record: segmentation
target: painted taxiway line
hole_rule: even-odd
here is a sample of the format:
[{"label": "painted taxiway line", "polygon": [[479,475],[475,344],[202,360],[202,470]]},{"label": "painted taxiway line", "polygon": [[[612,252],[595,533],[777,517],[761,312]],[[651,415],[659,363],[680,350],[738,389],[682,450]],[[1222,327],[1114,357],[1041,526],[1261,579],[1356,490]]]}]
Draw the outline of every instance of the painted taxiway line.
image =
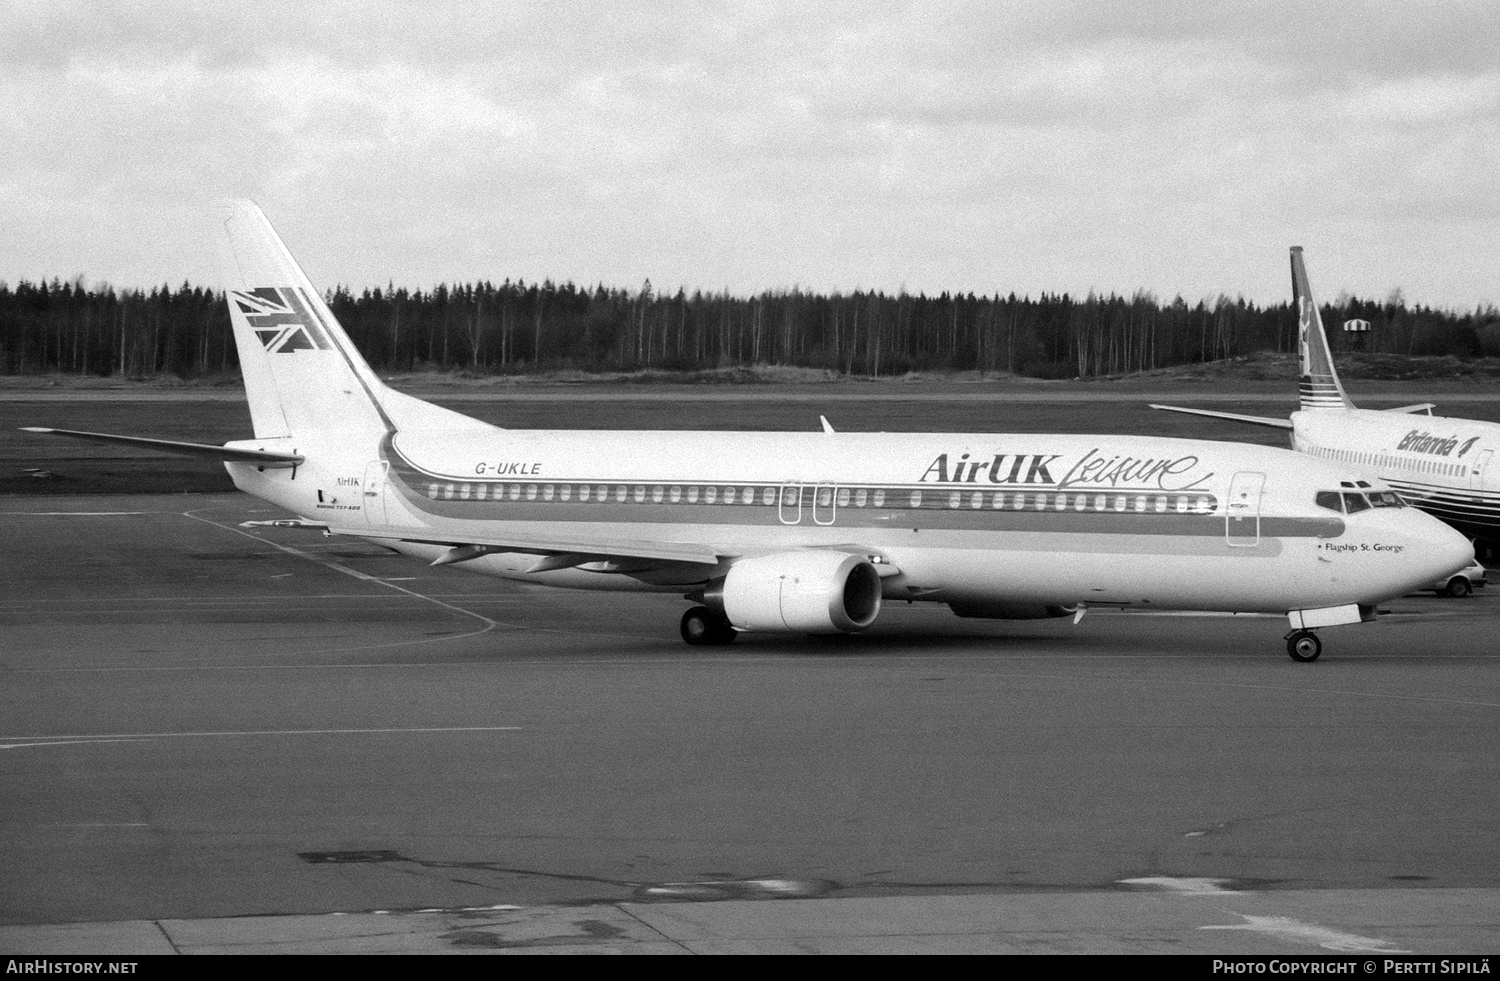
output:
[{"label": "painted taxiway line", "polygon": [[114,516],[138,516],[150,514],[169,514],[178,512],[116,511],[3,511],[0,515],[7,516]]},{"label": "painted taxiway line", "polygon": [[[1261,934],[1282,942],[1312,944],[1322,949],[1339,953],[1389,954],[1410,954],[1409,950],[1400,949],[1391,941],[1348,932],[1282,915],[1252,915],[1221,908],[1221,913],[1239,917],[1243,922],[1235,924],[1211,924],[1197,926],[1199,931],[1241,931]],[[1120,884],[1165,892],[1186,897],[1238,897],[1250,895],[1245,891],[1227,888],[1234,880],[1218,878],[1154,876],[1120,880]]]},{"label": "painted taxiway line", "polygon": [[47,746],[110,742],[137,741],[171,738],[191,738],[371,734],[419,734],[522,731],[522,726],[495,726],[491,727],[452,727],[288,730],[220,731],[84,735],[0,736],[0,750]]}]

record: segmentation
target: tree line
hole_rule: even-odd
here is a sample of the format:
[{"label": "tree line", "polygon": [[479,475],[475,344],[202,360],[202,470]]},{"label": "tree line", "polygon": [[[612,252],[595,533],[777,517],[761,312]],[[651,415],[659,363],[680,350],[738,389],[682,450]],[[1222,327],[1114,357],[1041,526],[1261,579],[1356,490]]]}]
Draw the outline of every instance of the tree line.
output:
[{"label": "tree line", "polygon": [[[324,299],[376,371],[453,370],[515,374],[552,369],[685,371],[773,364],[825,369],[853,376],[892,376],[914,371],[975,371],[1049,378],[1100,377],[1272,351],[1296,351],[1296,316],[1291,303],[1263,306],[1222,295],[1190,305],[1180,297],[1165,303],[1143,290],[1132,296],[1044,294],[1037,298],[998,294],[812,293],[793,288],[744,297],[721,293],[658,292],[648,280],[639,290],[504,281],[437,286],[429,290],[336,288]],[[0,283],[0,372],[193,377],[234,371],[239,367],[223,293],[189,284],[126,291],[82,281]],[[1322,310],[1335,348],[1357,345],[1374,354],[1500,356],[1500,314],[1492,305],[1461,313],[1407,305],[1398,290],[1380,302],[1342,296]],[[1371,324],[1356,342],[1338,328],[1356,317]]]}]

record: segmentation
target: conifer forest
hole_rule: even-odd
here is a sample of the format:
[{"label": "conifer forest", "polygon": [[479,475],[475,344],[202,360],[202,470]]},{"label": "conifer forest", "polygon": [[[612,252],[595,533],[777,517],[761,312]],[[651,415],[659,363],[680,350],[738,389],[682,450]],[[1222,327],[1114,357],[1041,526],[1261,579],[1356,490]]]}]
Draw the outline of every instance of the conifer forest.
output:
[{"label": "conifer forest", "polygon": [[[1296,314],[1290,302],[1265,307],[1224,296],[1191,304],[1179,298],[1164,303],[1145,291],[1129,296],[918,294],[856,291],[826,295],[790,289],[744,297],[720,293],[657,291],[648,281],[639,289],[487,281],[415,290],[398,287],[329,291],[324,299],[372,366],[381,373],[425,370],[509,374],[568,369],[587,371],[689,371],[740,366],[789,365],[866,377],[898,376],[911,371],[1004,373],[1041,378],[1094,378],[1269,352],[1296,351]],[[128,290],[57,280],[0,285],[0,373],[199,377],[236,371],[237,361],[223,293],[191,285]],[[1335,348],[1356,342],[1371,353],[1473,357],[1500,355],[1500,311],[1488,306],[1464,313],[1408,306],[1398,291],[1378,302],[1341,296],[1322,312]],[[1352,318],[1369,322],[1366,332],[1344,336],[1341,326]]]}]

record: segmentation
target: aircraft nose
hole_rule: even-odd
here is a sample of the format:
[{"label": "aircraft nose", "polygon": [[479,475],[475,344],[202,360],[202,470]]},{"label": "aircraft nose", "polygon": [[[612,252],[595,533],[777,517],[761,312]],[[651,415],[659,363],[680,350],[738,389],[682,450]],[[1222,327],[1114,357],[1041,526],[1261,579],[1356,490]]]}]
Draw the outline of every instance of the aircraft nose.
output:
[{"label": "aircraft nose", "polygon": [[1418,542],[1429,558],[1431,570],[1427,578],[1431,580],[1447,576],[1466,567],[1475,561],[1475,553],[1472,543],[1458,531],[1434,518],[1432,522],[1432,527],[1419,537]]}]

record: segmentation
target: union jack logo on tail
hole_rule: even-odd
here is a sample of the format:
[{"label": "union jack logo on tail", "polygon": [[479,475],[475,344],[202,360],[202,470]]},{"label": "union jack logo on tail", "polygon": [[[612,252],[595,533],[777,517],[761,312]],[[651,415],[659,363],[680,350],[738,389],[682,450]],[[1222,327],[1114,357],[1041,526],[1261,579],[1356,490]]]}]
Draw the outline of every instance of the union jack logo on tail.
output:
[{"label": "union jack logo on tail", "polygon": [[269,354],[292,353],[301,350],[329,350],[333,347],[306,297],[293,287],[267,287],[246,291],[231,291],[232,300]]}]

